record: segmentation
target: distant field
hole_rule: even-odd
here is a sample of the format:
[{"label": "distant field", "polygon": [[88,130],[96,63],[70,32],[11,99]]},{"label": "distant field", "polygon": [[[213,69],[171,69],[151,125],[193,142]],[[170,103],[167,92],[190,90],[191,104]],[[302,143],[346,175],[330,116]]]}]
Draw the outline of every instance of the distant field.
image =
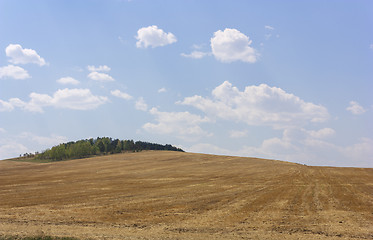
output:
[{"label": "distant field", "polygon": [[162,151],[150,151],[146,152],[118,154],[84,159],[50,163],[37,163],[10,161],[0,161],[0,236],[19,236],[41,236],[74,237],[82,239],[261,239],[373,239],[373,169],[313,167],[290,163],[250,158],[245,158]]}]

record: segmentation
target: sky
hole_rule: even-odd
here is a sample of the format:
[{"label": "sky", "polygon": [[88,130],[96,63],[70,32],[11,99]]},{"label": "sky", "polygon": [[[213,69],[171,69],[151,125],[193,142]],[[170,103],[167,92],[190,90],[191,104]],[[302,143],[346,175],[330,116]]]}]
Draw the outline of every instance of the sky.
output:
[{"label": "sky", "polygon": [[130,139],[174,145],[190,152],[266,158],[320,166],[373,167],[373,2],[360,0],[352,1],[335,0],[325,1],[256,1],[130,0],[70,0],[65,1],[47,0],[0,0],[0,159],[16,157],[27,152],[42,151],[60,143],[104,136],[121,139]]}]

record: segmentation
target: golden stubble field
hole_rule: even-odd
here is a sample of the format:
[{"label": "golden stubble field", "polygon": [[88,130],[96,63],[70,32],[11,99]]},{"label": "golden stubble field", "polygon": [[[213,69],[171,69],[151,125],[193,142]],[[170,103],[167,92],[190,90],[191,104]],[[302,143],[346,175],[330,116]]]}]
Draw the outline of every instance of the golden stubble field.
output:
[{"label": "golden stubble field", "polygon": [[8,161],[0,161],[0,236],[16,235],[21,236],[45,235],[58,236],[72,236],[81,239],[334,239],[373,239],[373,169],[313,167],[290,163],[258,159],[173,152],[150,152],[128,153],[61,162],[49,163],[32,163]]}]

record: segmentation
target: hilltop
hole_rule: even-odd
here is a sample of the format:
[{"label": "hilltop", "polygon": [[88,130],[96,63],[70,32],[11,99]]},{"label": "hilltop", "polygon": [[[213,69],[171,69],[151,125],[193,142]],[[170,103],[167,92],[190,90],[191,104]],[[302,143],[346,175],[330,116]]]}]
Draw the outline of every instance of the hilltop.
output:
[{"label": "hilltop", "polygon": [[137,152],[145,150],[153,150],[174,151],[185,152],[180,148],[175,147],[169,144],[164,145],[160,144],[140,141],[126,140],[113,139],[108,137],[98,137],[94,140],[93,138],[63,143],[46,150],[41,153],[36,152],[35,154],[27,153],[22,156],[13,160],[40,162],[62,161],[63,160],[79,159],[89,157],[100,155],[115,154],[125,152]]},{"label": "hilltop", "polygon": [[0,236],[13,235],[22,236],[45,235],[86,239],[295,239],[372,239],[373,205],[373,169],[350,168],[314,167],[285,162],[253,158],[208,155],[171,151],[146,151],[142,152],[115,154],[75,160],[46,163],[35,163],[11,161],[0,161]]}]

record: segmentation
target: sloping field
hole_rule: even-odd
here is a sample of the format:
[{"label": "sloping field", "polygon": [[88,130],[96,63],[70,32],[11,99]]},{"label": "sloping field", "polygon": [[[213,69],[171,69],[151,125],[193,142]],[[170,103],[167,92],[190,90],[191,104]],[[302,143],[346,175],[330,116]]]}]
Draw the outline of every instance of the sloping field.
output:
[{"label": "sloping field", "polygon": [[278,161],[174,152],[143,152],[130,153],[52,163],[32,163],[5,161],[0,161],[0,236],[12,235],[27,236],[38,235],[71,236],[83,239],[335,239],[373,239],[373,169],[312,167]]}]

